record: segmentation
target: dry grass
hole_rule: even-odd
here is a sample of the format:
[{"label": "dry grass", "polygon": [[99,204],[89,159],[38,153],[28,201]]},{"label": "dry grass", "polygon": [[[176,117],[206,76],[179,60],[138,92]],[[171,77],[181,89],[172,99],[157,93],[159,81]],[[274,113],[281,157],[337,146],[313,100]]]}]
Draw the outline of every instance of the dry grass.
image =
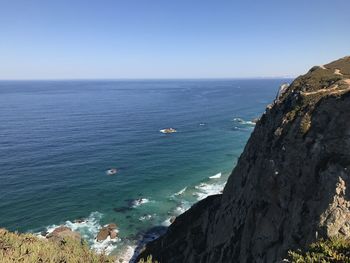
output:
[{"label": "dry grass", "polygon": [[303,117],[300,122],[300,131],[303,135],[307,133],[311,126],[311,117],[307,112]]},{"label": "dry grass", "polygon": [[154,261],[152,260],[152,256],[149,256],[145,262],[144,259],[142,259],[137,263],[160,263],[158,261]]},{"label": "dry grass", "polygon": [[313,263],[317,262],[328,263],[337,263],[350,262],[350,241],[345,239],[339,238],[335,238],[328,240],[320,240],[315,243],[311,244],[307,250],[303,251],[299,250],[295,251],[289,251],[289,262],[302,263]]},{"label": "dry grass", "polygon": [[100,255],[96,254],[91,250],[89,248],[86,243],[67,238],[62,240],[59,242],[51,241],[43,238],[39,238],[32,234],[22,234],[12,233],[4,229],[0,229],[0,263],[12,263],[16,262],[31,263],[43,262],[48,263],[84,263],[88,262],[105,263],[110,263],[115,262],[114,258],[102,254]]}]

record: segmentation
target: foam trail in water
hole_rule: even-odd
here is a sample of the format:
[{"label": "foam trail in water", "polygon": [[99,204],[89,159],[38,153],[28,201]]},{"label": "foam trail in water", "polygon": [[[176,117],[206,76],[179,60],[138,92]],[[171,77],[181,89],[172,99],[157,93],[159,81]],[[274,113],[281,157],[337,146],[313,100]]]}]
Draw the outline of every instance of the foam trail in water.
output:
[{"label": "foam trail in water", "polygon": [[178,192],[173,195],[177,196],[181,195],[186,191],[187,187],[186,187],[182,189]]}]

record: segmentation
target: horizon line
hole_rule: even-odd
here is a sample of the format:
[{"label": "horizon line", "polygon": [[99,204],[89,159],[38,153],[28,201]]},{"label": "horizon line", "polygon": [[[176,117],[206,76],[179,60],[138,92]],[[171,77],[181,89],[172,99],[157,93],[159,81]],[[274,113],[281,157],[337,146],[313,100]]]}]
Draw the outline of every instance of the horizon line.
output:
[{"label": "horizon line", "polygon": [[294,79],[298,76],[256,76],[252,77],[208,77],[178,78],[56,78],[46,78],[48,79],[43,78],[41,79],[37,78],[19,79],[0,79],[0,81],[145,81],[150,80],[148,81],[157,80],[237,80],[260,79]]}]

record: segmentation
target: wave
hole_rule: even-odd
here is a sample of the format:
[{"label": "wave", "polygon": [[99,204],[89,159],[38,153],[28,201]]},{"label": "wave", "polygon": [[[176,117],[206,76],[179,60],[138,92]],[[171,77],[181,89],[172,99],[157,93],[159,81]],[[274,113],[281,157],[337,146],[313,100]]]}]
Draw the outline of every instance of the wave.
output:
[{"label": "wave", "polygon": [[117,238],[115,239],[111,239],[108,235],[107,239],[101,242],[102,241],[98,241],[94,240],[93,245],[92,243],[91,248],[97,252],[97,253],[101,253],[103,252],[107,254],[109,254],[118,246],[115,244],[118,240],[119,241],[121,240]]},{"label": "wave", "polygon": [[169,227],[171,224],[171,217],[168,218],[161,223],[162,226]]},{"label": "wave", "polygon": [[237,117],[236,116],[233,120],[233,121],[244,125],[255,126],[256,123],[252,121],[247,121],[241,118]]},{"label": "wave", "polygon": [[[171,225],[175,218],[188,210],[195,202],[203,199],[210,195],[213,195],[221,193],[225,185],[222,181],[222,174],[221,172],[209,177],[206,181],[204,181],[197,185],[189,185],[172,195],[172,197],[176,196],[176,198],[171,198],[171,202],[176,204],[165,214],[160,215],[150,212],[144,214],[138,215],[138,220],[141,224],[146,226],[151,225],[158,224],[158,226],[167,227]],[[106,240],[99,242],[95,238],[103,226],[101,222],[104,214],[97,212],[93,212],[88,217],[83,220],[75,221],[66,221],[64,225],[81,234],[82,238],[86,240],[91,248],[98,253],[104,253],[109,254],[113,252],[118,254],[118,258],[121,252],[123,254],[121,258],[130,260],[130,259],[134,253],[135,246],[138,241],[133,237],[130,239],[121,238],[112,239],[108,236]],[[138,198],[140,199],[130,200],[129,209],[136,208],[144,204],[155,201],[145,198]],[[48,233],[52,232],[59,225],[52,225],[46,228]]]},{"label": "wave", "polygon": [[200,191],[193,194],[193,195],[197,196],[197,199],[198,201],[204,199],[209,196],[222,193],[225,183],[219,184],[214,184],[202,183],[194,187]]},{"label": "wave", "polygon": [[173,195],[177,196],[181,195],[186,191],[187,187],[186,187],[182,189],[178,192]]},{"label": "wave", "polygon": [[218,173],[215,175],[208,177],[211,179],[216,179],[220,178],[222,174],[220,173],[222,172]]},{"label": "wave", "polygon": [[136,208],[137,207],[143,204],[150,202],[150,200],[146,198],[138,198],[140,199],[133,200],[132,203],[132,207]]},{"label": "wave", "polygon": [[[99,223],[103,216],[103,214],[98,212],[93,212],[85,219],[74,222],[67,220],[63,225],[68,227],[75,231],[80,233],[82,238],[87,241],[90,246],[95,252],[100,253],[105,252],[103,253],[109,254],[117,247],[116,243],[121,240],[117,238],[115,239],[110,239],[110,237],[103,241],[99,243],[96,239],[97,234],[102,227],[103,226]],[[51,225],[46,228],[47,233],[53,232],[59,225]],[[40,232],[36,234],[43,237]]]},{"label": "wave", "polygon": [[174,213],[175,216],[178,216],[185,212],[191,207],[191,203],[189,201],[183,200],[182,200],[180,204],[175,208]]}]

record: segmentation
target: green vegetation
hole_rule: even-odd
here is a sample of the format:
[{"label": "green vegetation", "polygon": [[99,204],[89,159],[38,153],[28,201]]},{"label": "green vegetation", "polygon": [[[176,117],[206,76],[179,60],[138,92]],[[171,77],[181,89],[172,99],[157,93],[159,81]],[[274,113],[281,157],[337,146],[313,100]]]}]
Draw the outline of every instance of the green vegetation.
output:
[{"label": "green vegetation", "polygon": [[311,126],[311,119],[312,111],[320,100],[328,96],[342,96],[349,88],[348,79],[350,72],[350,57],[336,61],[329,64],[324,67],[316,66],[314,67],[306,74],[297,78],[289,87],[280,99],[280,101],[288,100],[286,105],[290,105],[289,110],[286,114],[282,124],[289,123],[294,121],[299,117],[300,130],[301,134],[306,134]]},{"label": "green vegetation", "polygon": [[297,263],[314,263],[318,262],[327,263],[335,263],[346,262],[350,263],[350,241],[340,238],[334,238],[327,241],[321,240],[309,246],[308,250],[304,251],[299,250],[295,251],[289,251],[289,261]]},{"label": "green vegetation", "polygon": [[299,87],[301,91],[305,91],[302,89],[306,89],[308,92],[312,91],[316,91],[320,89],[321,88],[330,87],[330,86],[343,78],[342,76],[334,74],[334,70],[318,68],[312,71],[309,71],[307,74],[297,78],[293,84],[294,87]]},{"label": "green vegetation", "polygon": [[80,242],[70,238],[65,238],[57,242],[38,237],[32,234],[22,234],[12,233],[4,229],[0,229],[0,261],[3,263],[16,262],[31,263],[35,262],[60,263],[84,263],[88,262],[105,263],[110,263],[115,262],[114,258],[103,254],[99,255],[90,250],[85,242]]},{"label": "green vegetation", "polygon": [[326,67],[334,70],[335,69],[339,69],[343,75],[348,75],[349,78],[350,76],[350,56],[349,56],[342,59],[337,60],[326,65],[324,66]]},{"label": "green vegetation", "polygon": [[152,256],[148,256],[150,257],[147,257],[147,261],[144,261],[144,259],[142,259],[137,263],[160,263],[157,261],[152,261]]},{"label": "green vegetation", "polygon": [[302,134],[306,134],[310,128],[311,126],[311,117],[307,112],[303,117],[300,122],[300,130]]},{"label": "green vegetation", "polygon": [[299,112],[300,110],[300,106],[296,105],[298,106],[295,106],[292,110],[287,113],[286,112],[285,118],[287,122],[293,121]]}]

